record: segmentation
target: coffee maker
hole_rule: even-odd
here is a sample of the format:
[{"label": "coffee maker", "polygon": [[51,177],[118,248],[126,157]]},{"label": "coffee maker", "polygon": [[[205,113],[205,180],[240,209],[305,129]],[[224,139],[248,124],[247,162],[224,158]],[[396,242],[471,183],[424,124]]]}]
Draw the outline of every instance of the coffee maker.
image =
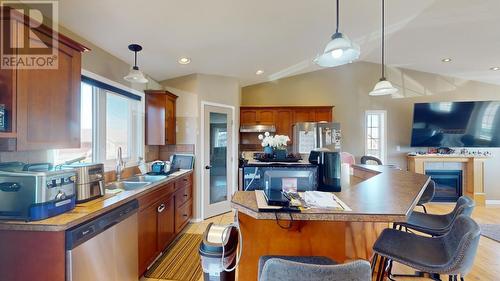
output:
[{"label": "coffee maker", "polygon": [[318,166],[318,185],[317,187],[318,191],[333,192],[341,192],[341,159],[340,152],[320,151],[316,151],[312,150],[309,157],[309,162]]}]

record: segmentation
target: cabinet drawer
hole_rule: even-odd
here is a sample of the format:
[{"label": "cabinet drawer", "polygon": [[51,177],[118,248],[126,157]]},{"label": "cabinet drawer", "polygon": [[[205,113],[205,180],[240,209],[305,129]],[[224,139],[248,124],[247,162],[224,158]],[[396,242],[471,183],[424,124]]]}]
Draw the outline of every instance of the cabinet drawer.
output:
[{"label": "cabinet drawer", "polygon": [[175,225],[176,233],[179,233],[189,221],[192,215],[192,202],[190,201],[185,203],[185,204],[178,208],[176,208],[175,219]]},{"label": "cabinet drawer", "polygon": [[165,185],[160,187],[156,190],[148,193],[138,198],[139,204],[139,209],[142,210],[155,203],[162,197],[166,195],[174,192],[174,183],[168,183]]},{"label": "cabinet drawer", "polygon": [[175,185],[175,189],[177,190],[183,187],[187,186],[191,186],[192,184],[192,174],[185,176],[177,180],[176,179]]},{"label": "cabinet drawer", "polygon": [[192,197],[192,190],[191,186],[184,186],[176,191],[175,194],[175,207],[178,208],[188,201],[190,201]]}]

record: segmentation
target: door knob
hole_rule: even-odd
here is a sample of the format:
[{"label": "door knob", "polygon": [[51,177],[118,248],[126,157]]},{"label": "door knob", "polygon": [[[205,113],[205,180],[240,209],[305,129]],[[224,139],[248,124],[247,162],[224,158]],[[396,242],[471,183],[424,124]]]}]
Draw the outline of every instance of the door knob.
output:
[{"label": "door knob", "polygon": [[211,168],[211,167],[212,166],[209,165],[205,166],[205,170],[206,168],[207,170]]}]

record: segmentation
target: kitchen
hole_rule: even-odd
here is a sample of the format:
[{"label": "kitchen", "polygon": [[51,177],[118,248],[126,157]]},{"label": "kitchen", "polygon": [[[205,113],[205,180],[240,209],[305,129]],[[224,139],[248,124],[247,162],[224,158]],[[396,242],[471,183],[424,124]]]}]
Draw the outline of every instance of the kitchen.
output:
[{"label": "kitchen", "polygon": [[[2,0],[2,40],[10,42],[18,51],[14,55],[2,52],[2,57],[22,57],[29,44],[50,46],[51,54],[36,54],[44,58],[57,57],[57,68],[30,69],[33,65],[4,65],[0,69],[0,280],[195,280],[228,274],[239,280],[259,280],[259,259],[268,255],[321,256],[342,264],[355,260],[365,274],[368,261],[384,279],[392,274],[379,269],[377,260],[394,266],[394,272],[413,273],[375,246],[387,227],[410,219],[411,214],[421,212],[420,202],[431,179],[436,181],[436,199],[423,205],[429,213],[448,214],[464,195],[476,204],[472,217],[485,230],[500,223],[494,203],[499,199],[497,179],[498,155],[494,126],[498,88],[496,81],[499,72],[484,66],[486,78],[464,77],[450,71],[461,62],[458,54],[427,54],[414,49],[403,52],[426,56],[426,67],[396,67],[409,62],[398,51],[407,39],[403,34],[421,35],[431,31],[418,24],[435,13],[446,14],[442,4],[387,1],[389,32],[398,35],[387,39],[389,64],[384,65],[384,37],[380,38],[381,1],[362,2],[372,14],[354,8],[353,3],[321,0],[314,3],[268,3],[272,17],[255,3],[155,3],[139,8],[133,3],[49,1],[50,6]],[[481,141],[468,146],[447,135],[441,143],[412,144],[426,137],[416,131],[422,123],[446,127],[425,118],[437,112],[452,114],[457,107],[471,113],[467,119],[480,125],[483,115],[486,128],[469,133]],[[343,65],[327,66],[331,57],[322,57],[332,20],[340,18],[341,28],[353,35],[352,50],[360,51],[355,42],[361,43],[361,56]],[[231,231],[231,247],[222,246],[222,255],[234,255],[233,271],[205,267],[213,249],[203,242],[204,231],[226,231],[231,224],[243,235],[237,238]],[[500,272],[493,262],[499,257],[487,249],[498,249],[498,241],[481,236],[474,266],[457,274],[469,273],[467,279],[489,280]],[[337,207],[296,207],[289,203],[319,191],[333,195]],[[381,71],[399,92],[380,97],[370,93],[377,93]],[[301,36],[299,40],[275,37],[291,27]],[[400,17],[416,19],[405,29],[393,31]],[[251,32],[262,45],[247,44],[248,37],[235,30]],[[280,59],[281,41],[294,46]],[[23,46],[10,37],[22,38],[21,32],[31,40]],[[298,24],[276,20],[276,16],[300,19]],[[261,21],[252,23],[247,14],[251,9]],[[446,1],[461,12],[471,7]],[[438,67],[429,61],[431,56],[438,56]],[[461,25],[445,22],[457,32]],[[18,31],[6,29],[14,21]],[[433,109],[419,113],[419,105]],[[191,25],[186,17],[203,23]],[[361,14],[366,20],[353,23]],[[124,13],[117,12],[116,5],[122,6]],[[140,21],[129,21],[131,14]],[[173,11],[168,18],[162,12]],[[476,69],[471,61],[467,69]],[[486,274],[481,268],[492,268]]]}]

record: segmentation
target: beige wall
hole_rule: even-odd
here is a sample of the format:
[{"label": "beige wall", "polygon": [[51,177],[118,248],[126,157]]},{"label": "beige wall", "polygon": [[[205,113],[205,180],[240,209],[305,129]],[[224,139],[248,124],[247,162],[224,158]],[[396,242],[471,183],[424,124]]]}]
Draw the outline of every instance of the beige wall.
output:
[{"label": "beige wall", "polygon": [[[359,157],[364,154],[364,115],[366,110],[387,110],[387,162],[406,168],[406,153],[413,150],[409,147],[412,121],[413,103],[420,102],[460,100],[500,100],[500,86],[471,81],[467,81],[433,74],[401,69],[390,69],[388,77],[396,85],[401,87],[405,98],[395,99],[388,97],[371,97],[367,95],[379,79],[380,71],[379,65],[365,62],[359,62],[335,68],[321,70],[265,83],[249,86],[242,88],[242,105],[334,105],[334,119],[342,124],[342,146],[344,151],[348,151]],[[495,157],[486,162],[486,188],[488,199],[500,199],[500,175],[496,175],[500,169],[500,149],[491,149]],[[400,151],[396,150],[399,145]]]},{"label": "beige wall", "polygon": [[[168,90],[179,96],[177,103],[177,140],[178,144],[195,144],[195,190],[194,194],[195,206],[194,217],[200,219],[202,215],[201,213],[202,203],[201,192],[202,188],[201,183],[201,173],[205,171],[203,159],[203,150],[200,148],[203,136],[201,129],[201,112],[202,102],[207,102],[233,106],[235,109],[234,124],[239,124],[240,87],[237,79],[233,78],[214,75],[196,74],[189,75],[164,81],[160,84]],[[237,168],[235,167],[233,172],[233,176],[237,176]],[[235,143],[238,143],[238,135],[236,132],[236,136]],[[239,126],[235,126],[236,131]]]}]

